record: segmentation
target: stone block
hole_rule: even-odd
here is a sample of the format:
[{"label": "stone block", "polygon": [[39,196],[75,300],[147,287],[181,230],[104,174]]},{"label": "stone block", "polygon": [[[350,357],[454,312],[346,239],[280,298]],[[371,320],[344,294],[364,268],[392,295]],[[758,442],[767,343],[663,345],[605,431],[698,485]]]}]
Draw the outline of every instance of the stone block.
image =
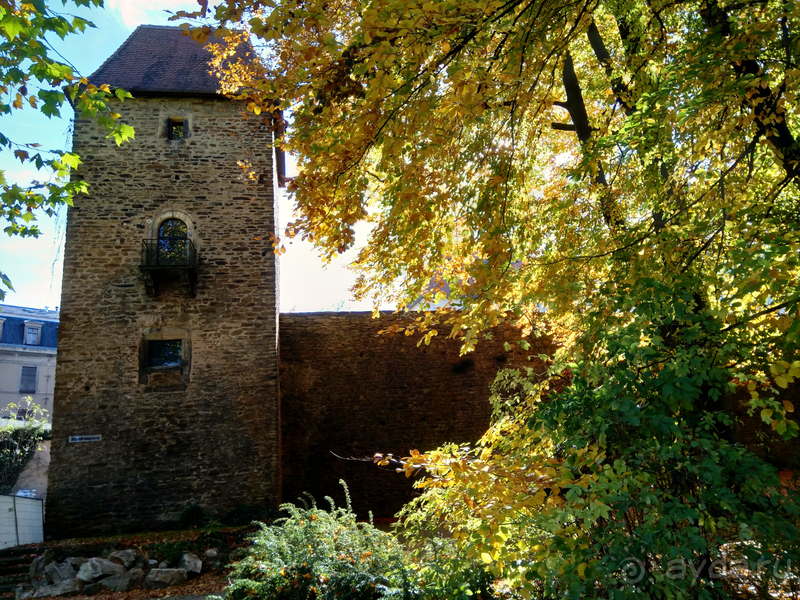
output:
[{"label": "stone block", "polygon": [[62,563],[52,562],[45,567],[45,575],[50,583],[58,583],[72,579],[76,576],[76,571],[71,564],[66,562]]},{"label": "stone block", "polygon": [[169,587],[185,583],[187,579],[187,572],[183,569],[152,569],[147,575],[144,584],[145,588],[155,589]]},{"label": "stone block", "polygon": [[37,590],[33,586],[25,585],[21,585],[14,588],[15,596],[15,600],[22,600],[33,597],[33,596]]},{"label": "stone block", "polygon": [[96,595],[101,592],[105,588],[99,583],[91,583],[85,585],[82,594],[88,596],[92,596]]},{"label": "stone block", "polygon": [[135,565],[137,561],[141,558],[141,554],[136,549],[127,549],[113,552],[108,556],[108,560],[122,565],[127,569],[129,569]]},{"label": "stone block", "polygon": [[106,577],[114,575],[120,575],[125,573],[125,568],[121,565],[112,562],[106,559],[97,557],[93,557],[81,566],[76,577],[86,583],[95,582]]},{"label": "stone block", "polygon": [[144,573],[140,568],[135,568],[128,572],[120,575],[114,575],[101,580],[99,584],[104,587],[116,592],[126,592],[141,587],[144,577]]},{"label": "stone block", "polygon": [[184,569],[189,577],[198,576],[202,573],[202,563],[201,559],[191,552],[186,551],[181,554],[178,564],[178,569]]},{"label": "stone block", "polygon": [[47,586],[41,588],[36,591],[33,597],[38,598],[53,596],[72,596],[80,594],[82,592],[85,582],[77,578],[72,579]]}]

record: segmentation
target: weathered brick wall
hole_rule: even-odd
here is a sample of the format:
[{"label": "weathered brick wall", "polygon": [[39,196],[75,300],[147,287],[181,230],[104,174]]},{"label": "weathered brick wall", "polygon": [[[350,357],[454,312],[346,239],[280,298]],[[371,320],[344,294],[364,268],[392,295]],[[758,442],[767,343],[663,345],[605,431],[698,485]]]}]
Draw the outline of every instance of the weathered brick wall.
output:
[{"label": "weathered brick wall", "polygon": [[[276,267],[268,236],[274,229],[271,132],[241,117],[241,105],[211,98],[137,98],[118,107],[124,119],[134,127],[136,139],[119,147],[91,122],[76,122],[73,145],[84,161],[76,176],[90,182],[90,195],[77,198],[68,218],[46,529],[50,536],[166,526],[189,505],[197,504],[214,513],[243,505],[275,504],[279,496]],[[187,295],[179,284],[164,284],[158,297],[147,296],[139,267],[141,243],[168,208],[190,217],[199,258],[195,298]],[[183,337],[192,354],[182,373],[139,373],[144,332]],[[187,120],[190,133],[184,141],[166,139],[166,122],[172,116]],[[103,435],[99,443],[67,443],[72,435]],[[236,163],[241,159],[251,160],[256,178],[246,178]]]},{"label": "weathered brick wall", "polygon": [[339,479],[347,481],[356,512],[364,517],[370,509],[377,517],[390,517],[415,494],[409,480],[391,470],[381,470],[369,461],[348,461],[336,457],[366,458],[377,452],[407,456],[409,449],[429,450],[448,442],[473,444],[487,428],[490,419],[489,388],[500,367],[522,364],[542,369],[544,365],[536,359],[528,361],[526,356],[553,352],[548,339],[531,340],[531,351],[506,352],[503,341],[520,339],[518,330],[494,331],[493,339],[480,341],[475,352],[459,357],[459,342],[436,337],[430,346],[417,347],[418,336],[376,333],[392,324],[407,322],[407,317],[385,313],[376,321],[367,313],[311,313],[280,315],[280,366],[282,421],[283,501],[294,501],[304,492],[310,492],[320,502],[328,494],[341,506],[344,501]]}]

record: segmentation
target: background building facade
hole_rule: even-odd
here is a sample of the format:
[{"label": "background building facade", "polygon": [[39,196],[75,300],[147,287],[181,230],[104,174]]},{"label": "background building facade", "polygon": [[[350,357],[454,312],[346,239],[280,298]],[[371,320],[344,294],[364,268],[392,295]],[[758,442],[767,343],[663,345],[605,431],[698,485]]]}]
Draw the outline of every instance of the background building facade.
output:
[{"label": "background building facade", "polygon": [[47,411],[46,415],[49,420],[52,413],[55,378],[59,315],[58,310],[47,310],[5,305],[0,305],[0,418],[23,418],[29,414],[31,403]]}]

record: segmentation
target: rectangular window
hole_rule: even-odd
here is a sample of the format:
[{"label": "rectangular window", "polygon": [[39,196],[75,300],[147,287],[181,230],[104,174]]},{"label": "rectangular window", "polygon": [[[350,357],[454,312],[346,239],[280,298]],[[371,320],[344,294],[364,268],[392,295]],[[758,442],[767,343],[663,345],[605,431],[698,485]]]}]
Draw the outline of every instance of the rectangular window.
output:
[{"label": "rectangular window", "polygon": [[153,368],[176,368],[181,366],[182,352],[182,340],[152,340],[148,342],[148,367]]},{"label": "rectangular window", "polygon": [[19,393],[36,393],[37,375],[37,367],[23,366],[21,367],[20,386]]},{"label": "rectangular window", "polygon": [[40,328],[36,327],[26,326],[25,331],[25,345],[39,345],[39,340]]},{"label": "rectangular window", "polygon": [[167,136],[169,140],[181,140],[185,138],[185,123],[183,119],[169,119],[167,125]]}]

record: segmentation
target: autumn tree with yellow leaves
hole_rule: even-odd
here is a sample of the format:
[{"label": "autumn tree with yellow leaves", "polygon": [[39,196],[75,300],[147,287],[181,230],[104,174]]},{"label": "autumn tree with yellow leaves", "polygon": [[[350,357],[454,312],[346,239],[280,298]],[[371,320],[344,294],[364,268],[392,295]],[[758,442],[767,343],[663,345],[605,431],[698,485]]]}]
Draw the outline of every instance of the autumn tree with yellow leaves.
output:
[{"label": "autumn tree with yellow leaves", "polygon": [[[18,115],[26,107],[39,111],[49,118],[60,116],[62,108],[68,101],[81,117],[95,119],[118,144],[134,137],[133,128],[120,121],[120,115],[111,108],[109,100],[120,101],[131,96],[121,88],[113,93],[107,85],[95,86],[82,77],[50,46],[50,39],[81,34],[94,24],[80,17],[60,12],[45,0],[16,1],[0,0],[0,115]],[[39,235],[36,212],[40,211],[52,217],[61,205],[72,205],[72,197],[87,190],[86,182],[70,179],[70,172],[80,164],[80,157],[75,153],[45,148],[35,140],[11,138],[0,131],[0,152],[10,152],[26,170],[33,167],[43,175],[27,185],[15,181],[0,169],[0,219],[4,233],[23,237]],[[103,7],[103,0],[62,0],[60,8],[66,11],[78,7]],[[5,297],[5,289],[13,289],[11,281],[3,272],[0,263],[0,301]]]},{"label": "autumn tree with yellow leaves", "polygon": [[[506,319],[518,324],[523,335],[552,334],[561,344],[545,379],[523,369],[501,371],[494,389],[495,422],[475,449],[449,447],[407,458],[406,470],[424,469],[423,496],[405,510],[406,523],[420,538],[425,530],[450,533],[464,555],[482,561],[521,594],[549,597],[724,597],[735,592],[733,573],[747,570],[758,594],[788,585],[782,574],[798,556],[798,498],[780,484],[776,466],[742,445],[731,406],[742,401],[765,424],[765,437],[792,439],[798,435],[791,392],[799,376],[800,154],[797,93],[800,86],[800,6],[793,0],[596,0],[230,0],[213,8],[201,0],[191,35],[254,41],[260,59],[220,73],[226,88],[256,113],[291,115],[280,144],[298,157],[299,173],[290,186],[298,212],[286,235],[311,239],[328,259],[354,245],[354,226],[363,220],[374,227],[358,259],[357,295],[406,306],[421,297],[429,306],[446,297],[446,307],[423,314],[413,332],[428,344],[436,334],[458,337],[467,353],[488,329]],[[686,577],[672,576],[682,560]]]}]

